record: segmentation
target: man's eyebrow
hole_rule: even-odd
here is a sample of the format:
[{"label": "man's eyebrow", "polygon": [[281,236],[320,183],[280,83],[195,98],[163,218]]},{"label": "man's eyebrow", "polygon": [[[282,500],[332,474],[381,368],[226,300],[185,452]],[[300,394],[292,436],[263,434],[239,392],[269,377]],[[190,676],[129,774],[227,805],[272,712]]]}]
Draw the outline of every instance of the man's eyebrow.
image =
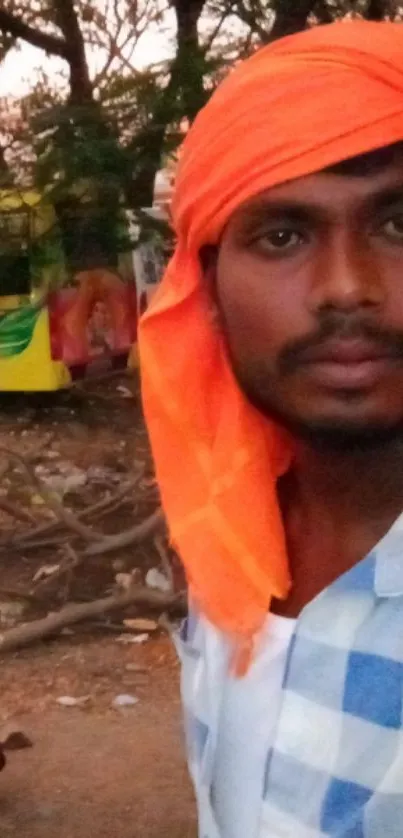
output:
[{"label": "man's eyebrow", "polygon": [[[301,198],[272,199],[269,197],[257,199],[239,210],[236,228],[244,230],[252,229],[272,219],[280,219],[307,224],[317,221],[319,222],[325,218],[329,210],[325,205]],[[381,211],[403,200],[403,182],[392,186],[383,186],[362,200],[371,210]]]},{"label": "man's eyebrow", "polygon": [[387,209],[394,204],[403,201],[403,183],[390,187],[385,187],[374,193],[370,196],[369,201],[370,206],[377,210]]},{"label": "man's eyebrow", "polygon": [[251,229],[273,219],[279,219],[288,220],[293,222],[306,223],[312,222],[313,220],[322,218],[327,209],[314,203],[300,199],[289,199],[275,200],[268,198],[255,202],[240,210],[237,219],[237,227],[244,229]]}]

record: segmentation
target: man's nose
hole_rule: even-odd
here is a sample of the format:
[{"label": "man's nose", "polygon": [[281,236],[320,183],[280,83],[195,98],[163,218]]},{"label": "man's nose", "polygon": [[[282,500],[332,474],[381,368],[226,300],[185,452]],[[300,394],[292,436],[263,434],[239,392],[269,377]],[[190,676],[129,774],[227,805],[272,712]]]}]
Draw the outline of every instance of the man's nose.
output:
[{"label": "man's nose", "polygon": [[385,297],[385,289],[382,274],[367,242],[367,248],[364,242],[356,241],[348,236],[340,236],[335,238],[323,252],[315,267],[311,289],[310,304],[311,310],[334,309],[348,311],[361,308],[378,307],[383,304]]}]

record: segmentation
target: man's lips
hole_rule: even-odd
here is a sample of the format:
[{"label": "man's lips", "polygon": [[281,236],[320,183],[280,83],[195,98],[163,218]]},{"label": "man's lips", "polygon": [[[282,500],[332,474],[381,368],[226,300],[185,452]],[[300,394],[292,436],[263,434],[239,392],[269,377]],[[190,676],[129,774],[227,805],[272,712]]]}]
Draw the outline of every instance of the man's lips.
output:
[{"label": "man's lips", "polygon": [[310,376],[322,385],[340,389],[364,389],[375,385],[385,374],[391,366],[395,366],[398,359],[397,353],[369,342],[356,339],[350,340],[329,341],[321,346],[305,350],[300,362]]}]

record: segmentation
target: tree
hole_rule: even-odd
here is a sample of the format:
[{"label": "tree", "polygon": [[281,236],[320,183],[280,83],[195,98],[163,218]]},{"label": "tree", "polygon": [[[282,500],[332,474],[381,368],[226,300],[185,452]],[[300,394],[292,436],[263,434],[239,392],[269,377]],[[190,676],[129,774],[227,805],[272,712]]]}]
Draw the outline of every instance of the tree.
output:
[{"label": "tree", "polygon": [[[31,121],[40,168],[40,182],[53,175],[60,191],[61,184],[75,181],[81,178],[96,180],[107,188],[109,207],[111,203],[111,190],[120,190],[122,186],[130,193],[130,179],[128,175],[128,160],[119,142],[119,137],[111,120],[102,105],[99,84],[108,80],[108,71],[115,65],[115,74],[127,60],[125,49],[130,40],[135,43],[145,24],[157,16],[150,1],[144,0],[140,14],[135,18],[133,4],[127,0],[114,3],[115,16],[112,20],[109,2],[93,3],[87,0],[77,3],[72,0],[43,0],[26,14],[17,0],[9,0],[6,9],[0,9],[0,29],[10,37],[19,38],[65,61],[68,69],[68,96],[63,98],[42,80],[41,91],[45,96],[47,108],[40,108],[39,91],[38,86],[33,92],[33,97],[28,97],[25,110],[30,106],[33,117]],[[109,48],[104,65],[95,79],[91,78],[86,49],[87,44],[98,43],[102,54],[101,32],[106,29],[114,34],[109,36]],[[118,41],[130,11],[131,23],[123,43]],[[54,107],[49,109],[53,91]]]},{"label": "tree", "polygon": [[[65,61],[69,72],[69,93],[65,103],[56,97],[55,108],[46,114],[34,107],[35,118],[36,150],[41,163],[41,178],[50,176],[52,166],[60,187],[60,172],[64,160],[66,179],[90,173],[94,176],[96,167],[103,179],[120,180],[129,206],[149,205],[152,201],[153,183],[164,152],[167,134],[174,132],[184,115],[191,120],[207,99],[202,80],[206,70],[204,54],[199,45],[197,25],[205,0],[173,0],[172,6],[177,22],[177,48],[175,57],[169,66],[158,67],[140,75],[130,63],[130,53],[147,26],[162,19],[167,5],[146,0],[135,4],[129,0],[117,0],[112,7],[108,1],[38,0],[26,13],[20,0],[9,0],[0,11],[0,29],[8,38],[21,39]],[[97,46],[105,55],[104,66],[91,79],[86,50],[88,44]],[[132,106],[132,121],[138,130],[134,133],[126,130],[122,137],[118,134],[122,124],[117,103],[127,104],[130,99]],[[138,110],[143,119],[134,116]]]},{"label": "tree", "polygon": [[[392,0],[136,0],[31,0],[30,5],[21,0],[5,0],[0,5],[0,58],[24,41],[63,61],[66,68],[64,84],[56,90],[47,78],[40,79],[23,105],[19,131],[5,144],[3,158],[37,163],[36,176],[41,184],[54,182],[57,188],[85,177],[104,185],[109,197],[123,191],[129,208],[151,205],[155,177],[165,153],[178,143],[182,121],[192,122],[229,65],[261,44],[320,22],[328,23],[346,15],[360,15],[369,19],[399,18],[402,5]],[[147,28],[154,25],[164,26],[169,12],[176,26],[171,60],[151,63],[145,71],[136,70],[133,61],[135,48]],[[95,70],[89,66],[90,49],[97,50],[98,61]],[[0,175],[3,167],[0,153]]]},{"label": "tree", "polygon": [[[43,78],[27,101],[25,111],[33,114],[35,146],[40,162],[40,180],[49,179],[53,170],[59,185],[62,162],[67,161],[66,179],[75,178],[80,171],[92,171],[96,164],[105,177],[119,175],[130,207],[145,206],[151,203],[155,176],[165,152],[177,141],[179,128],[184,117],[191,122],[206,101],[215,82],[216,74],[223,62],[217,50],[212,49],[228,14],[227,10],[217,16],[212,14],[212,24],[204,39],[200,35],[198,25],[204,9],[210,5],[204,0],[174,0],[155,2],[148,0],[134,4],[131,0],[118,0],[113,5],[105,0],[79,0],[35,0],[27,12],[21,0],[8,0],[0,12],[0,30],[9,38],[24,40],[65,61],[68,68],[68,96],[66,102],[55,94],[55,107],[50,110],[51,90]],[[134,47],[148,25],[162,22],[169,7],[176,18],[176,49],[171,61],[149,69],[143,73],[136,72],[130,59]],[[94,76],[90,76],[86,49],[89,45],[98,47],[105,57],[104,64]],[[40,95],[46,100],[46,110],[40,107]]]},{"label": "tree", "polygon": [[394,0],[219,0],[212,5],[217,13],[224,13],[235,14],[251,33],[251,45],[258,43],[267,43],[278,38],[301,30],[315,23],[330,23],[345,16],[360,16],[369,20],[400,19],[403,7],[401,3]]}]

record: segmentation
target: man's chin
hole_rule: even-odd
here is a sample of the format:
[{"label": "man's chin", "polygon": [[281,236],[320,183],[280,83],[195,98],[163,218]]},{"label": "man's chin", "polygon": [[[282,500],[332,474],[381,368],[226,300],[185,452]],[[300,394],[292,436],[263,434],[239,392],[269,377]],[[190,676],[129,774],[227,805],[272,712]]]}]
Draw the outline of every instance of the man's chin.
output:
[{"label": "man's chin", "polygon": [[283,401],[277,394],[271,393],[266,383],[264,394],[255,387],[250,387],[249,381],[238,378],[240,385],[247,397],[258,411],[265,415],[296,438],[318,448],[345,451],[380,448],[392,444],[397,440],[403,441],[403,414],[395,404],[394,416],[387,416],[388,410],[367,400],[354,398],[351,393],[346,400],[339,403],[315,404],[315,398],[310,399],[308,393],[296,400],[294,409],[288,393]]},{"label": "man's chin", "polygon": [[301,418],[276,416],[276,420],[296,438],[322,450],[339,451],[369,450],[381,448],[392,443],[397,440],[403,440],[403,420],[394,423],[378,422],[354,422],[331,418]]}]

